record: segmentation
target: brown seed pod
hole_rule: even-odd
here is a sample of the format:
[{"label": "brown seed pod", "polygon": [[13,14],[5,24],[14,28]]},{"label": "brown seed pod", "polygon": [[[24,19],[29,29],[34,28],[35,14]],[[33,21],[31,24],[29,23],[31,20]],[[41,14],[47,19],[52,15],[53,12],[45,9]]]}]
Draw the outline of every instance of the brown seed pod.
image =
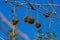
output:
[{"label": "brown seed pod", "polygon": [[27,20],[29,16],[24,16],[24,22],[27,22]]},{"label": "brown seed pod", "polygon": [[38,28],[42,25],[41,24],[40,22],[36,22],[35,24],[36,28]]},{"label": "brown seed pod", "polygon": [[33,24],[34,22],[34,18],[31,16],[29,16],[27,21],[29,22],[27,23]]},{"label": "brown seed pod", "polygon": [[49,17],[50,16],[50,12],[46,12],[45,17]]},{"label": "brown seed pod", "polygon": [[15,25],[16,23],[17,25],[18,21],[15,17],[11,22],[11,24]]}]

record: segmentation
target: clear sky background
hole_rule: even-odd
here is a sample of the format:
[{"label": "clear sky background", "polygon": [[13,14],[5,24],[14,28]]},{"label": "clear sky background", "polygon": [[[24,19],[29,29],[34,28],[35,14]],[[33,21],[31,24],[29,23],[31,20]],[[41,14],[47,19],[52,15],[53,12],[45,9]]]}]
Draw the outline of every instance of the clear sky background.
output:
[{"label": "clear sky background", "polygon": [[[24,33],[25,33],[29,36],[31,40],[34,40],[34,38],[37,33],[37,31],[36,33],[37,29],[34,24],[25,23],[23,19],[23,18],[26,14],[26,8],[22,7],[16,7],[16,16],[19,21],[20,22],[16,25],[18,29],[19,29]],[[60,20],[55,18],[52,18],[52,19],[54,22],[55,23],[51,25],[52,27],[52,29],[50,30],[48,28],[50,19],[49,21],[49,17],[47,18],[46,18],[41,14],[37,12],[32,10],[32,15],[30,15],[30,9],[28,9],[28,14],[29,16],[33,16],[35,19],[35,23],[37,18],[37,13],[38,15],[39,19],[38,17],[39,22],[41,22],[41,28],[38,28],[43,30],[41,31],[47,30],[45,31],[52,31],[50,32],[55,31],[57,36],[58,36],[58,40],[60,40],[60,26],[57,25],[60,24]],[[8,4],[6,4],[5,5],[4,0],[0,0],[0,10],[6,18],[10,21],[11,21],[13,16],[12,15],[11,9],[14,8]],[[10,30],[11,29],[7,24],[3,23],[1,19],[0,20],[0,24],[4,26],[3,27],[7,30]],[[37,0],[35,1],[39,4],[46,4],[46,0]],[[0,36],[4,38],[5,39],[9,38],[4,34],[5,33],[0,30]],[[60,15],[60,7],[54,7],[58,14]],[[60,4],[60,0],[53,0],[53,4]],[[35,5],[34,7],[45,13],[46,11],[44,9],[36,7]],[[25,39],[17,34],[16,38],[17,37],[19,40],[23,40]],[[46,8],[50,11],[52,11],[51,7],[47,6],[44,7]],[[24,3],[24,0],[17,0],[19,1]],[[8,0],[8,2],[11,2],[13,0]],[[32,1],[30,0],[29,0],[30,2]],[[53,14],[52,16],[54,16]]]}]

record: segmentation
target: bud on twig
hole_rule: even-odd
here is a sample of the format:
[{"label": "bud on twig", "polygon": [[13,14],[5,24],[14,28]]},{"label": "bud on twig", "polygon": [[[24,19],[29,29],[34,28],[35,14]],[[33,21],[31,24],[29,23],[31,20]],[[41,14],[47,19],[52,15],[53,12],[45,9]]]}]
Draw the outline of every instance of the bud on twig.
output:
[{"label": "bud on twig", "polygon": [[4,0],[5,2],[6,4],[8,0]]}]

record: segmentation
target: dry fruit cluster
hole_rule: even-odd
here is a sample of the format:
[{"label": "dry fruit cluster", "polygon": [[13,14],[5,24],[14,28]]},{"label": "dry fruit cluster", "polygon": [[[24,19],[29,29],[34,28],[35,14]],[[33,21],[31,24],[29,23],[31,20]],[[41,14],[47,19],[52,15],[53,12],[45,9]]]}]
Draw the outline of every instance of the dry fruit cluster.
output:
[{"label": "dry fruit cluster", "polygon": [[28,22],[29,24],[35,24],[36,28],[38,28],[42,25],[41,24],[40,22],[36,22],[34,23],[34,18],[31,16],[24,16],[24,22]]}]

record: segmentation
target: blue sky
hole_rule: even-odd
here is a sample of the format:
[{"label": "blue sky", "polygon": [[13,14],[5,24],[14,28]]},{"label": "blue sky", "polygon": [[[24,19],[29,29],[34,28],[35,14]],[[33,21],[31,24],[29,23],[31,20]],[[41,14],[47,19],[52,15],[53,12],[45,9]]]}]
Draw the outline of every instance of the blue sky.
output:
[{"label": "blue sky", "polygon": [[[34,40],[34,36],[38,33],[37,32],[36,33],[37,29],[34,24],[25,23],[23,19],[23,18],[26,14],[26,8],[22,7],[16,7],[16,16],[19,21],[20,22],[16,25],[18,29],[22,30],[21,31],[25,33],[29,36],[31,40]],[[41,14],[33,10],[32,11],[32,15],[30,15],[30,9],[28,9],[28,14],[29,16],[33,16],[35,20],[36,23],[37,15],[38,13],[38,19],[40,23],[41,21],[41,26],[42,24],[41,28],[38,28],[43,30],[41,31],[47,30],[45,31],[55,31],[57,36],[58,36],[58,40],[60,40],[60,27],[57,25],[60,24],[60,20],[55,18],[52,18],[52,19],[54,22],[54,24],[52,24],[52,29],[50,30],[47,28],[49,25],[49,20],[50,22],[49,18],[50,17],[46,18]],[[11,21],[13,16],[12,15],[11,9],[14,8],[8,4],[6,4],[5,5],[4,0],[0,0],[0,10],[6,18],[10,21]],[[6,24],[1,21],[3,20],[0,20],[0,24],[4,26],[3,27],[7,30],[10,30],[11,28]],[[4,38],[5,39],[7,39],[7,36],[4,34],[5,33],[0,30],[0,36]],[[38,0],[40,1],[36,0],[37,3],[40,4],[46,4],[46,0]],[[60,3],[60,0],[53,0],[53,4],[59,4],[60,4],[59,1]],[[60,10],[59,12],[60,7],[54,7],[58,14],[60,15]],[[35,5],[34,7],[45,13],[46,11],[44,9],[36,7]],[[16,37],[20,40],[20,39],[23,40],[25,39],[17,34],[17,36]],[[43,6],[46,8],[50,11],[52,11],[51,7],[47,6]],[[24,2],[24,0],[23,0],[19,0],[17,1]],[[10,2],[13,0],[8,0]],[[30,1],[31,3],[31,0]],[[52,14],[52,16],[53,16],[53,15]]]}]

